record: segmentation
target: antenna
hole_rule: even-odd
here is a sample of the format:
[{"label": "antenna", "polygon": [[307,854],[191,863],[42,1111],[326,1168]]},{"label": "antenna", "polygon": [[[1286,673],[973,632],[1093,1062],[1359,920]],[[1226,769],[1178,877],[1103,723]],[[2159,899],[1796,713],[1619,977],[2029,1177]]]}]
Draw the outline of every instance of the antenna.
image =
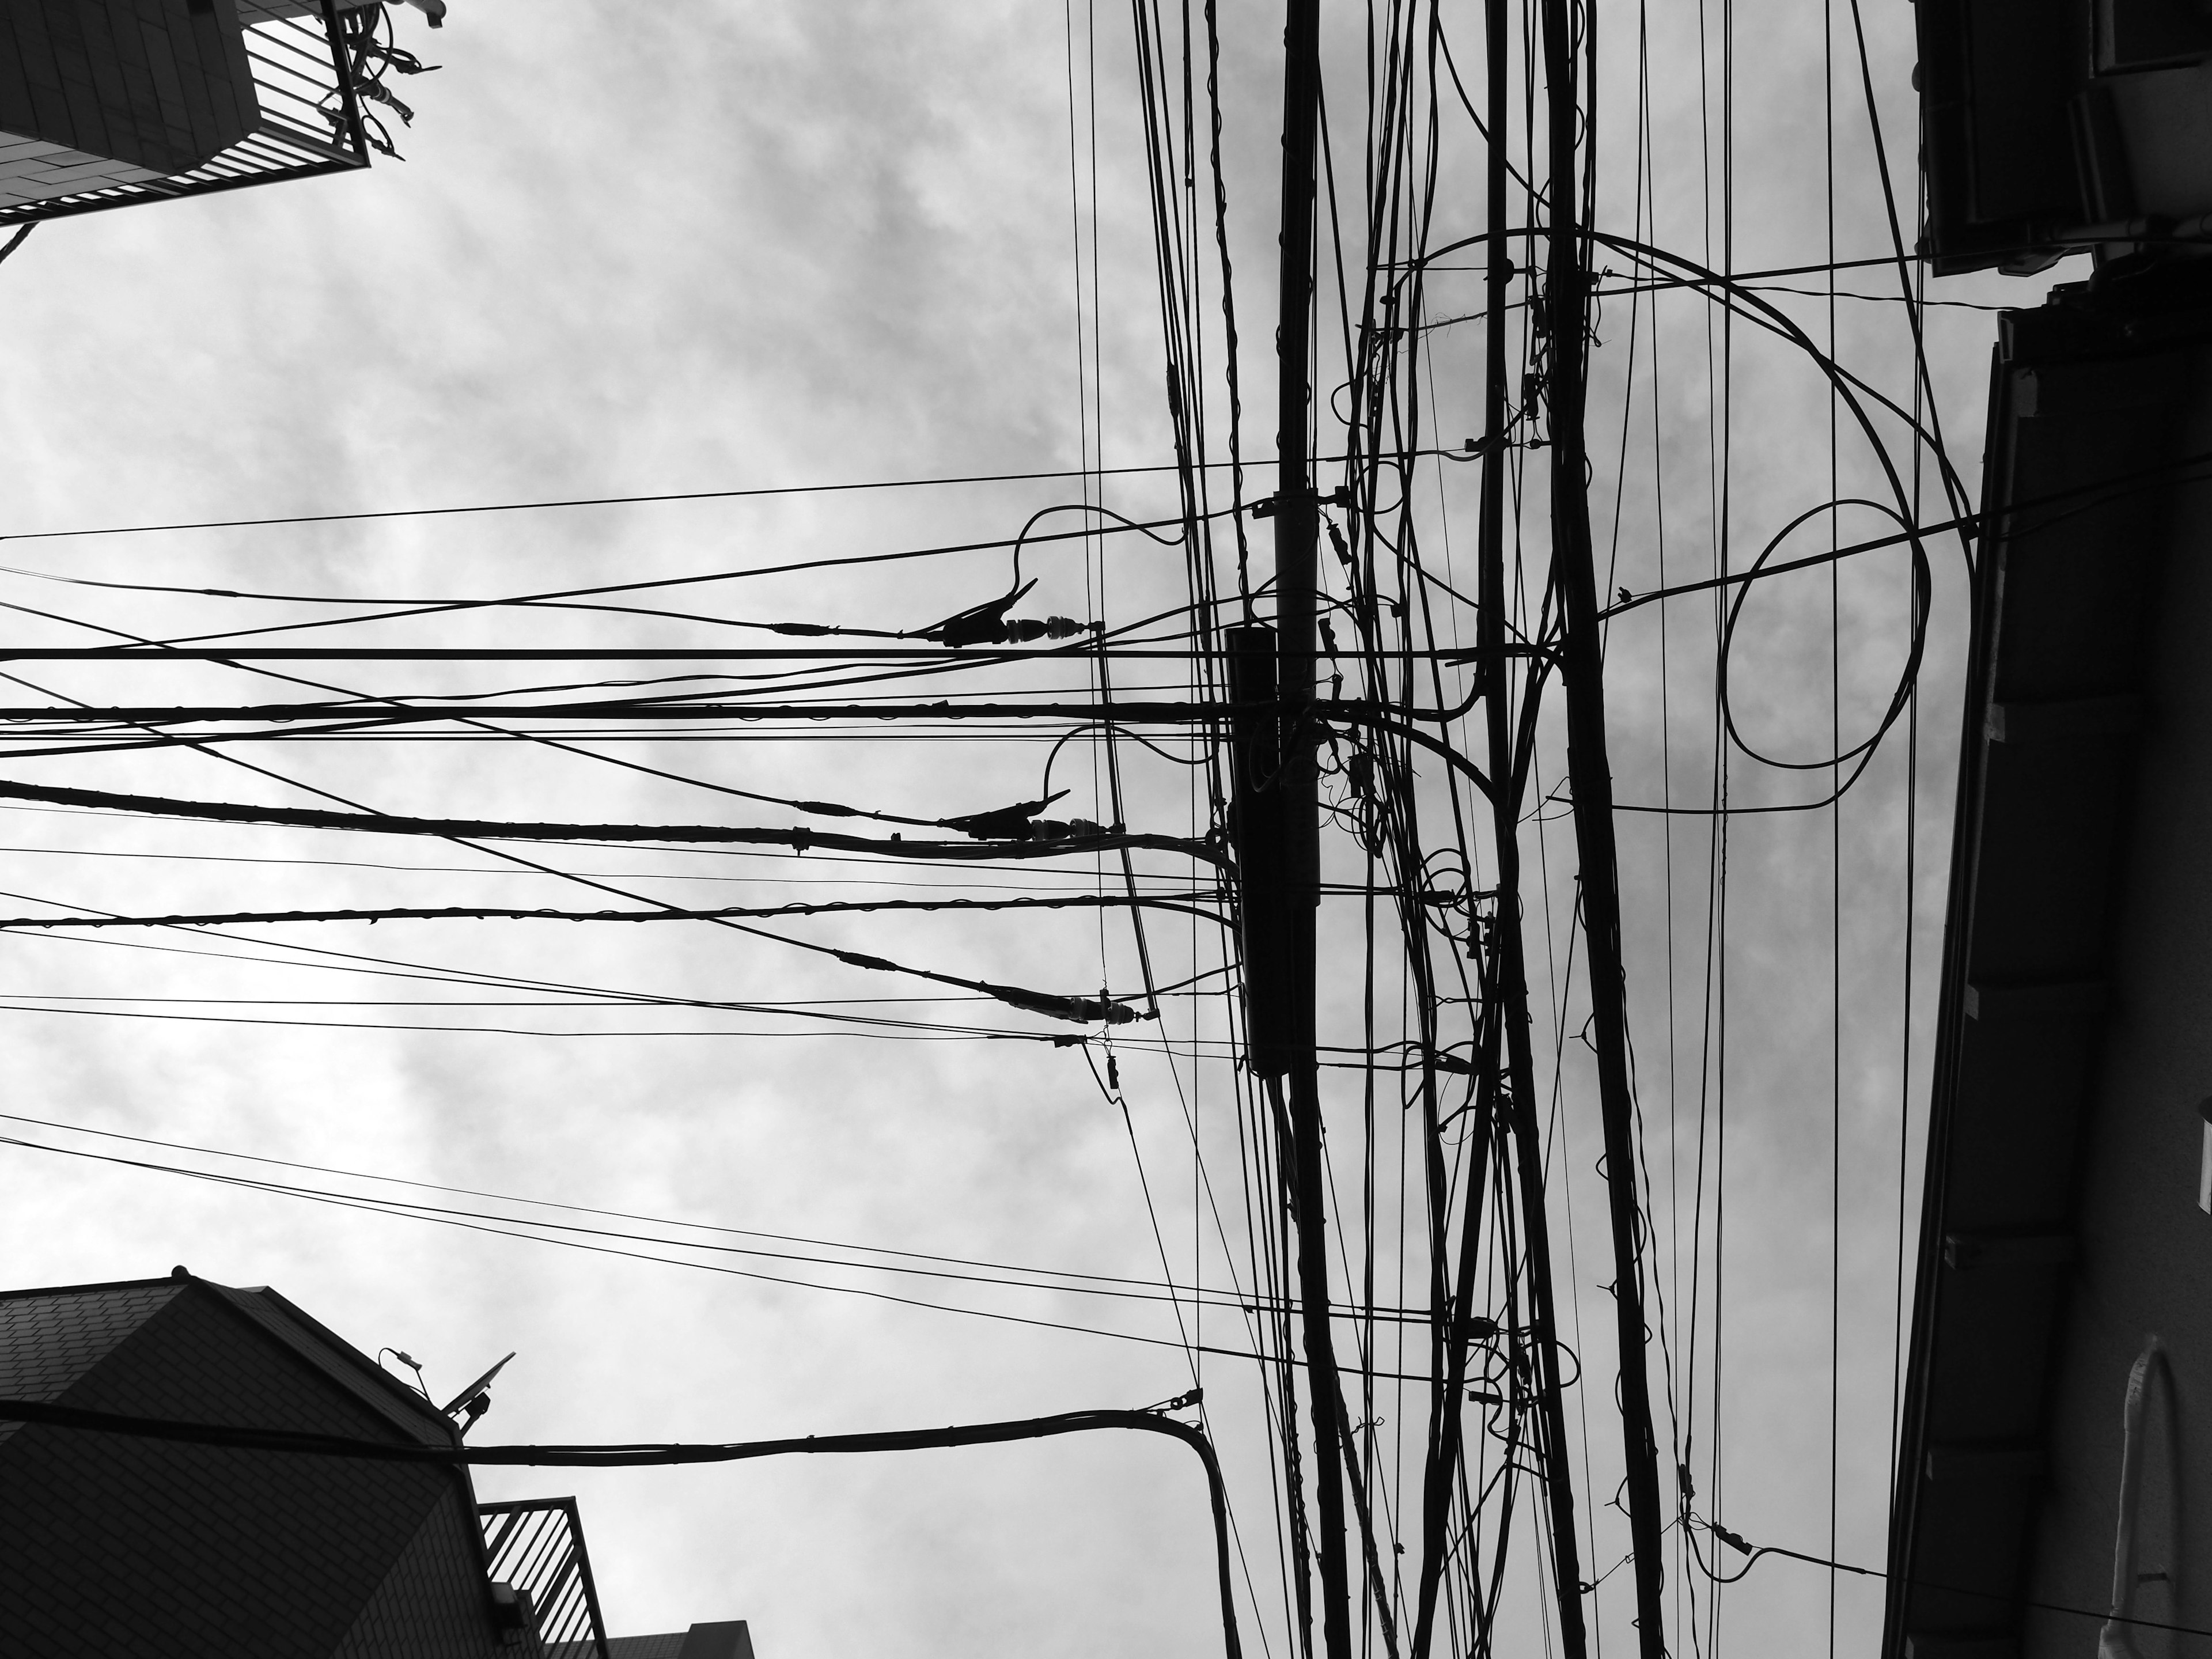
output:
[{"label": "antenna", "polygon": [[[471,1405],[487,1391],[489,1385],[516,1355],[512,1351],[468,1386],[441,1408],[442,1413],[450,1416]],[[473,1415],[482,1415],[480,1411]]]}]

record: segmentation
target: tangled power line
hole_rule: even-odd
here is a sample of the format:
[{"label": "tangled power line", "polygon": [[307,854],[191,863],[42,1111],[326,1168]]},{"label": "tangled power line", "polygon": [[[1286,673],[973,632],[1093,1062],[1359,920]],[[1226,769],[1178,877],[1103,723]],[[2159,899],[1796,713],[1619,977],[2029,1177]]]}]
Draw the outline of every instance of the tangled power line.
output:
[{"label": "tangled power line", "polygon": [[[719,1231],[602,1209],[565,1218],[477,1190],[442,1204],[343,1183],[252,1176],[192,1159],[8,1136],[16,1152],[1174,1352],[1199,1425],[1155,1413],[1081,1413],[939,1431],[699,1447],[469,1448],[465,1461],[595,1467],[958,1445],[1117,1427],[1182,1438],[1206,1466],[1227,1645],[1245,1623],[1288,1655],[1485,1656],[1527,1629],[1583,1659],[1625,1595],[1642,1653],[1719,1650],[1721,1577],[1698,1554],[1692,1498],[1723,1492],[1729,854],[1737,823],[1828,813],[1838,883],[1844,802],[1906,733],[1905,836],[1916,835],[1917,696],[1938,598],[1931,543],[1954,538],[1970,581],[1978,526],[1945,447],[1893,196],[1890,256],[1811,264],[1735,271],[1734,14],[1699,8],[1705,246],[1694,258],[1659,241],[1648,29],[1640,0],[1626,234],[1613,151],[1601,167],[1595,0],[1371,6],[1357,60],[1324,52],[1318,0],[1288,0],[1273,454],[1248,455],[1253,248],[1272,234],[1225,164],[1218,9],[1133,0],[1120,64],[1139,125],[1167,463],[1106,466],[1098,140],[1105,47],[1092,0],[1065,7],[1079,468],[19,531],[0,540],[160,538],[951,488],[986,492],[993,522],[969,538],[490,594],[310,592],[15,570],[8,609],[40,642],[9,647],[0,811],[88,836],[88,858],[239,863],[259,883],[325,883],[301,898],[103,906],[10,894],[0,934],[222,960],[225,972],[408,977],[464,1031],[508,1032],[507,1008],[556,1007],[616,1037],[640,1010],[694,1020],[665,1039],[762,1036],[746,1019],[880,1041],[1019,1041],[1089,1075],[1126,1132],[1160,1273],[1137,1279]],[[537,939],[689,929],[720,970],[771,959],[788,995],[696,994],[306,943],[384,926],[434,957],[460,921]],[[1830,410],[1829,488],[1739,561],[1735,354],[1785,360]],[[1748,733],[1741,656],[1755,588],[1825,569],[1830,747],[1799,759]],[[1879,550],[1904,553],[1904,650],[1866,735],[1842,742],[1839,569]],[[1841,271],[1895,270],[1912,389],[1893,398],[1841,359],[1832,311]],[[1607,673],[1656,661],[1660,799],[1613,798]],[[0,1419],[324,1455],[398,1456],[395,1448],[0,1404]],[[276,1023],[276,998],[49,997],[47,1012]],[[1121,1327],[902,1294],[872,1274],[1111,1306]],[[1623,843],[1662,837],[1664,970],[1650,993]],[[401,811],[347,781],[404,745],[465,758]],[[1711,714],[1696,757],[1677,763],[1680,636],[1698,631]],[[1586,1327],[1578,1211],[1604,1215],[1612,1334]],[[332,857],[330,836],[441,842],[441,865]],[[698,672],[514,687],[520,663]],[[1686,461],[1658,432],[1668,398],[1705,405],[1702,453]],[[1213,1448],[1231,1433],[1264,1451],[1265,1489],[1231,1490]],[[867,999],[854,974],[899,975],[963,996]],[[1667,357],[1684,339],[1678,301],[1705,338],[1695,376]],[[1814,799],[1763,795],[1767,774],[1826,782]],[[1651,586],[1619,580],[1640,538],[1656,552]],[[691,884],[735,880],[769,890],[708,903]],[[903,1007],[988,1005],[998,1025]],[[1601,1187],[1576,1166],[1595,1122]],[[1848,513],[1894,527],[1846,544]],[[743,799],[752,824],[696,808]]]}]

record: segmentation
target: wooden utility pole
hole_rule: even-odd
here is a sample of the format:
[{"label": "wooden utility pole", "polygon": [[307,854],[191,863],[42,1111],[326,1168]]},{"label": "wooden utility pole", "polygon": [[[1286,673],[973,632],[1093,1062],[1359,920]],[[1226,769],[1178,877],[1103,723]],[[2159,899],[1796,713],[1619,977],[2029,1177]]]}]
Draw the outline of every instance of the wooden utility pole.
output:
[{"label": "wooden utility pole", "polygon": [[1279,475],[1274,526],[1279,698],[1286,714],[1279,795],[1282,824],[1286,1069],[1283,1082],[1291,1199],[1297,1237],[1297,1273],[1315,1452],[1310,1466],[1317,1498],[1316,1539],[1325,1652],[1329,1659],[1352,1659],[1343,1476],[1344,1425],[1332,1331],[1316,1029],[1316,921],[1319,892],[1318,785],[1312,707],[1316,688],[1317,512],[1307,442],[1312,374],[1310,351],[1319,99],[1319,0],[1289,0],[1286,16],[1279,324]]},{"label": "wooden utility pole", "polygon": [[1545,1174],[1533,1060],[1522,917],[1519,843],[1521,799],[1505,652],[1504,483],[1509,380],[1507,321],[1514,270],[1508,240],[1508,0],[1486,0],[1486,18],[1490,134],[1487,155],[1486,434],[1480,506],[1479,629],[1493,805],[1497,902],[1491,939],[1492,981],[1504,1039],[1504,1114],[1515,1149],[1528,1272],[1529,1340],[1535,1360],[1540,1468],[1544,1470],[1564,1659],[1584,1659],[1586,1635],[1550,1251]]},{"label": "wooden utility pole", "polygon": [[1545,0],[1541,9],[1547,93],[1549,231],[1544,299],[1548,315],[1547,396],[1551,457],[1553,569],[1563,624],[1560,652],[1591,1013],[1589,1032],[1596,1059],[1612,1238],[1626,1495],[1641,1659],[1665,1659],[1661,1510],[1646,1358],[1633,1103],[1627,1059],[1626,1003],[1617,860],[1602,675],[1603,661],[1588,497],[1584,372],[1589,283],[1577,191],[1579,110],[1577,46],[1568,0]]},{"label": "wooden utility pole", "polygon": [[[1498,901],[1488,944],[1477,1142],[1486,1146],[1493,1115],[1514,1147],[1526,1259],[1537,1462],[1544,1478],[1564,1659],[1583,1659],[1587,1650],[1574,1497],[1567,1452],[1540,1128],[1537,1110],[1520,906],[1520,792],[1505,646],[1504,475],[1507,441],[1510,289],[1515,272],[1509,249],[1508,44],[1506,0],[1486,0],[1487,103],[1492,114],[1487,155],[1486,380],[1479,529],[1478,650],[1486,717]],[[1424,1492],[1423,1552],[1410,1659],[1427,1659],[1432,1649],[1455,1486],[1463,1444],[1463,1397],[1475,1261],[1480,1242],[1480,1184],[1474,1184],[1467,1201],[1444,1370]]]}]

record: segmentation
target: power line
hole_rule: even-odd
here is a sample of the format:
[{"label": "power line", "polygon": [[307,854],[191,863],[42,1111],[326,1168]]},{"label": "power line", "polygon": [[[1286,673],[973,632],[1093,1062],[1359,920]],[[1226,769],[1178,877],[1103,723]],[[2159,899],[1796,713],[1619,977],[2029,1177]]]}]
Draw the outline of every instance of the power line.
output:
[{"label": "power line", "polygon": [[1776,1556],[1853,1576],[1907,1583],[1911,1587],[2094,1620],[2121,1626],[2212,1638],[2212,1629],[2124,1615],[2120,1613],[2017,1595],[2013,1592],[1971,1588],[1918,1578],[1899,1579],[1882,1570],[1866,1567],[1777,1546],[1755,1546],[1717,1522],[1703,1522],[1708,1531],[1747,1558],[1744,1568],[1733,1577],[1723,1577],[1700,1559],[1699,1565],[1710,1577],[1724,1583],[1738,1582],[1762,1557]]},{"label": "power line", "polygon": [[1197,1402],[1194,1391],[1150,1411],[1103,1410],[933,1430],[816,1436],[745,1443],[484,1447],[392,1443],[288,1431],[227,1427],[134,1416],[27,1401],[0,1401],[0,1420],[197,1445],[391,1462],[507,1467],[621,1468],[684,1466],[738,1462],[787,1455],[833,1455],[964,1447],[1114,1429],[1156,1433],[1182,1441],[1199,1455],[1206,1474],[1213,1517],[1222,1620],[1227,1659],[1241,1659],[1230,1567],[1226,1490],[1212,1446],[1202,1430],[1159,1413]]},{"label": "power line", "polygon": [[825,847],[893,858],[957,860],[1048,858],[1126,845],[1218,861],[1215,848],[1188,838],[1106,830],[1040,839],[949,842],[860,837],[804,828],[777,830],[709,824],[629,825],[540,823],[424,817],[324,809],[263,806],[0,781],[0,798],[100,808],[120,813],[216,822],[376,832],[440,838],[616,843],[666,842],[787,848],[797,853]]},{"label": "power line", "polygon": [[[609,495],[584,498],[553,498],[428,507],[386,509],[0,533],[0,541],[144,534],[204,530],[282,526],[590,507],[763,498],[1011,483],[1046,482],[1088,477],[1129,477],[1179,472],[1188,467],[1214,470],[1260,462],[1182,461],[1166,464],[900,479]],[[26,225],[0,252],[0,260],[13,252],[34,227]]]},{"label": "power line", "polygon": [[999,912],[1073,908],[1161,908],[1228,925],[1220,913],[1165,896],[1079,894],[995,899],[897,900],[795,902],[776,906],[582,911],[527,907],[472,906],[362,908],[149,915],[109,915],[0,918],[0,931],[156,927],[400,921],[509,920],[576,922],[667,922],[730,919],[770,919],[822,915],[900,912]]},{"label": "power line", "polygon": [[[1054,481],[1087,476],[1131,476],[1176,472],[1180,463],[1102,469],[1096,468],[677,492],[532,500],[429,507],[402,508],[0,533],[0,541],[156,533],[201,530],[278,526],[591,507],[760,498],[1008,483]],[[3,258],[28,233],[27,226],[0,255]],[[1200,463],[1212,468],[1230,465],[1230,462]]]},{"label": "power line", "polygon": [[1067,1279],[1104,1285],[1165,1288],[1155,1280],[1000,1262],[991,1260],[908,1250],[699,1222],[522,1196],[207,1146],[1,1112],[0,1121],[138,1146],[463,1197],[480,1199],[513,1206],[814,1248],[1008,1273],[1027,1274],[1041,1280]]}]

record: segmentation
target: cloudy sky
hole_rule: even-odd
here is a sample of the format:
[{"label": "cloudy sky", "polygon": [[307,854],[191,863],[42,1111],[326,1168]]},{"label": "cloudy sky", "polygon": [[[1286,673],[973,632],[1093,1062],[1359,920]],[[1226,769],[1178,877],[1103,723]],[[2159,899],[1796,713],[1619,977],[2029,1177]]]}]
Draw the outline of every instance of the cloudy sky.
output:
[{"label": "cloudy sky", "polygon": [[[1118,7],[459,0],[434,37],[404,13],[403,40],[444,67],[398,85],[418,119],[366,175],[148,207],[41,228],[0,272],[0,596],[19,645],[217,632],[332,614],[330,605],[63,586],[50,578],[360,599],[512,595],[1011,537],[1068,481],[32,540],[29,533],[206,520],[1111,467],[1169,460],[1127,19]],[[11,1054],[1,1126],[49,1146],[390,1193],[337,1176],[225,1162],[71,1131],[93,1130],[578,1206],[994,1263],[1154,1279],[1160,1270],[1133,1140],[1178,1274],[1224,1282],[1187,1121],[1235,1204],[1227,1069],[1131,1046],[1127,1121],[1078,1050],[637,1003],[573,988],[1036,1028],[725,929],[471,922],[0,939],[0,1030]],[[1847,800],[1839,829],[1816,813],[1730,826],[1723,1033],[1707,991],[1708,823],[1625,815],[1638,1077],[1678,1398],[1711,1468],[1714,1297],[1721,1294],[1719,1515],[1759,1540],[1828,1545],[1832,1109],[1842,1149],[1838,1552],[1880,1560],[1890,1401],[1900,1157],[1917,1187],[1965,618],[1955,544],[1935,544],[1935,615],[1918,706],[1917,906],[1908,911],[1905,726]],[[449,1392],[512,1348],[482,1439],[543,1441],[754,1437],[1144,1405],[1192,1380],[1169,1311],[649,1247],[690,1267],[524,1241],[104,1164],[0,1147],[6,1279],[35,1285],[153,1275],[270,1284],[366,1349],[407,1349]],[[763,1659],[978,1652],[1215,1650],[1203,1488],[1185,1454],[1165,1444],[1079,1441],[898,1458],[678,1472],[485,1475],[489,1498],[574,1491],[616,1632],[750,1620]],[[1613,585],[1644,590],[1711,571],[1718,520],[1711,363],[1733,354],[1728,535],[1739,565],[1830,495],[1880,482],[1847,431],[1832,483],[1826,383],[1693,295],[1607,302],[1593,404],[1599,532],[1617,545]],[[10,915],[617,901],[439,842],[0,810],[0,907]],[[774,810],[563,751],[508,742],[280,744],[102,757],[21,757],[3,775],[162,795],[587,821],[785,823]],[[1889,248],[1846,9],[1824,105],[1821,9],[1802,0],[1740,22],[1732,75],[1734,264],[1739,270],[1807,265],[1829,255],[1826,107],[1833,107],[1833,253],[1863,258]],[[1604,228],[1722,258],[1720,8],[1602,0],[1600,212]],[[626,760],[772,796],[832,799],[927,819],[1024,799],[1045,745],[891,739],[598,744]],[[1714,619],[1705,605],[1654,607],[1608,641],[1617,790],[1624,802],[1699,801],[1711,787]],[[1586,1569],[1626,1549],[1619,1514],[1592,1073],[1574,1057],[1578,998],[1540,991],[1539,1025],[1565,1036],[1553,1153],[1563,1279],[1589,1325]],[[1251,453],[1270,453],[1279,9],[1223,5],[1225,143]],[[913,629],[1005,591],[1004,550],[693,589],[678,606],[727,617]],[[970,976],[1088,993],[1133,959],[1092,918],[820,922],[805,936]],[[1829,750],[1829,590],[1825,574],[1774,583],[1749,602],[1729,685],[1746,742],[1788,759]],[[545,862],[670,902],[705,905],[893,892],[880,866],[563,848]],[[1176,551],[1127,538],[1032,556],[1030,610],[1122,623],[1180,602]],[[2032,304],[2051,278],[1931,281],[1936,401],[1972,490],[1993,303]],[[1836,720],[1848,745],[1881,714],[1904,659],[1902,560],[1862,559],[1841,579]],[[362,644],[721,643],[732,636],[665,618],[535,611],[365,625]],[[1261,1623],[1281,1648],[1273,1499],[1249,1367],[1204,1368],[1258,1588]],[[33,667],[11,701],[289,700],[298,686],[214,668]],[[1790,1655],[1826,1652],[1826,1581],[1767,1564],[1725,1604],[1723,1639]],[[1912,396],[1893,272],[1862,270],[1838,307],[1838,356],[1900,401]],[[1547,986],[1567,983],[1572,838],[1563,820],[1530,826],[1531,951]],[[1891,161],[1911,216],[1911,8],[1882,0],[1864,18]],[[1362,19],[1329,6],[1333,142],[1356,246]],[[301,670],[321,684],[385,694],[495,691],[556,678],[529,667]],[[1435,432],[1454,442],[1478,429],[1479,328],[1434,335]],[[1448,111],[1437,240],[1481,223],[1478,150],[1464,114]],[[1184,769],[1127,758],[1145,828],[1187,829]],[[915,1296],[1145,1340],[1113,1339],[735,1276],[745,1270]],[[1731,799],[1816,798],[1826,773],[1786,776],[1737,757]],[[1164,981],[1218,961],[1218,944],[1180,924],[1156,940]],[[1174,510],[1158,478],[1115,478],[1104,499],[1139,517]],[[1480,9],[1442,9],[1471,88],[1480,79]],[[1878,1594],[1847,1583],[1839,1639],[1863,1646]],[[1080,744],[1060,811],[1096,811],[1094,751]],[[1479,276],[1439,272],[1432,315],[1474,309]],[[1595,1598],[1608,1637],[1627,1640],[1624,1572]],[[1096,871],[1026,872],[1022,890],[1095,888]],[[1768,296],[1820,334],[1826,302]],[[1218,1010],[1187,1009],[1177,1030],[1219,1035]],[[1882,533],[1874,515],[1841,517],[1845,538]],[[1472,524],[1465,478],[1437,497]]]}]

